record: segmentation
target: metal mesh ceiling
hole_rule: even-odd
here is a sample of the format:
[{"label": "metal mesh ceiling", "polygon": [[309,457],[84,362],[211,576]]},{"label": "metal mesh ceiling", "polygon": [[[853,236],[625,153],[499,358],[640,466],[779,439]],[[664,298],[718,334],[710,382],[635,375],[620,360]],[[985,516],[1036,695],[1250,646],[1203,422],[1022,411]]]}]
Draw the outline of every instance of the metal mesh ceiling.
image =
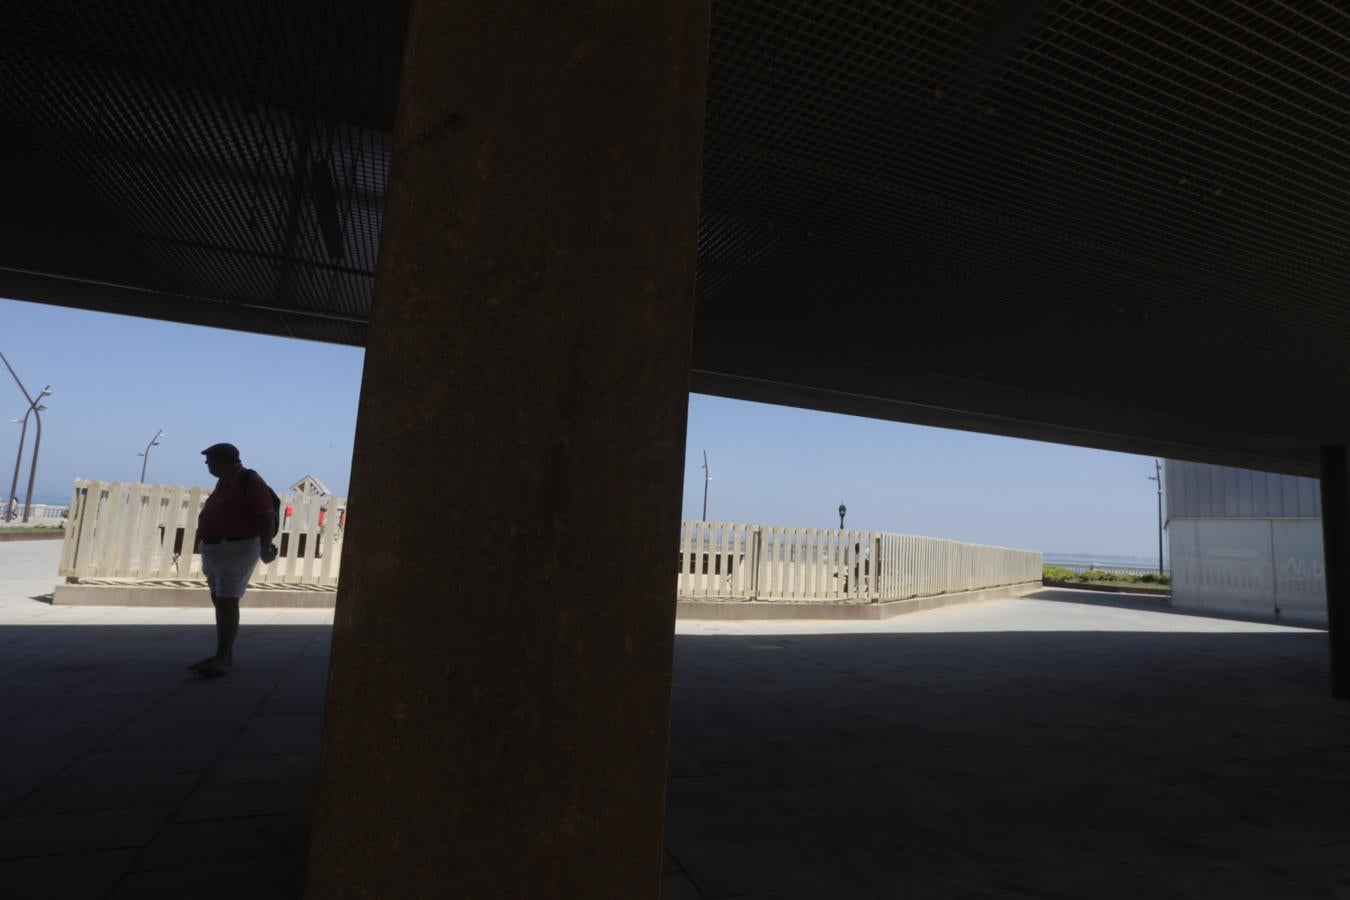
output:
[{"label": "metal mesh ceiling", "polygon": [[[1310,375],[1346,388],[1350,329],[1343,288],[1350,280],[1350,138],[1345,111],[1350,94],[1350,14],[1332,2],[877,2],[715,0],[699,261],[698,345],[706,349],[739,341],[788,352],[926,372],[1024,393],[1048,391],[1143,407],[1147,392],[1167,390],[1162,374],[1110,377],[1049,366],[1011,365],[998,348],[1059,337],[1066,368],[1143,348],[1158,370],[1200,360],[1229,383],[1209,391],[1190,378],[1214,421],[1242,425],[1241,394],[1280,371],[1287,392]],[[374,0],[102,3],[58,0],[8,10],[0,41],[0,118],[7,212],[0,226],[0,294],[335,342],[360,343],[368,313],[405,19],[402,6]],[[1314,429],[1348,424],[1294,401],[1284,414]]]},{"label": "metal mesh ceiling", "polygon": [[11,157],[6,168],[27,215],[7,217],[12,241],[0,265],[23,272],[86,279],[70,292],[96,296],[100,285],[126,288],[110,306],[129,312],[328,341],[359,343],[369,308],[404,27],[401,8],[382,3],[148,2],[32,4],[7,14],[6,31],[0,35],[0,129],[20,140],[0,151]]},{"label": "metal mesh ceiling", "polygon": [[1073,324],[1091,310],[1104,315],[1096,324],[1156,336],[1159,324],[1198,338],[1220,329],[1250,348],[1341,351],[1345,346],[1349,176],[1346,171],[1347,16],[1335,5],[1064,2],[1034,6],[957,3],[865,4],[724,3],[716,5],[701,267],[703,300],[714,302],[757,280],[775,287],[845,283],[962,319],[966,303],[931,303],[926,297],[1003,299],[1012,317]]}]

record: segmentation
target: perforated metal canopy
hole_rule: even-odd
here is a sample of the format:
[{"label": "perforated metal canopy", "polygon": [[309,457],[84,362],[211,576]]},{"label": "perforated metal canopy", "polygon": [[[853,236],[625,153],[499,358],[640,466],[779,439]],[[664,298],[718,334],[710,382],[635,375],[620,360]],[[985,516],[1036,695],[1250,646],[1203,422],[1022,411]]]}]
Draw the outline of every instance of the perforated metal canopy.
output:
[{"label": "perforated metal canopy", "polygon": [[[695,388],[729,395],[1077,443],[1309,473],[1319,444],[1350,439],[1350,309],[1349,154],[1350,16],[1334,3],[1042,2],[819,3],[714,1],[698,288]],[[8,9],[0,38],[0,184],[0,295],[331,342],[361,344],[369,309],[406,11],[386,2],[51,2]]]}]

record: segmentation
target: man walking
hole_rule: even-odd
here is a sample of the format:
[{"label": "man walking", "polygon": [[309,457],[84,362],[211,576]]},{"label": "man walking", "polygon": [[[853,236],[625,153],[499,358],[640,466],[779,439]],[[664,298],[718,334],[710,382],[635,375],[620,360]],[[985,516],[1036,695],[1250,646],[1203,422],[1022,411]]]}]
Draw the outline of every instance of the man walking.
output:
[{"label": "man walking", "polygon": [[238,449],[229,443],[217,443],[203,451],[208,471],[219,480],[200,511],[197,531],[204,572],[215,608],[217,637],[217,653],[190,666],[202,677],[213,678],[227,674],[232,663],[232,652],[239,625],[239,604],[258,561],[269,563],[277,557],[277,549],[271,541],[277,529],[273,492],[257,473],[242,466]]}]

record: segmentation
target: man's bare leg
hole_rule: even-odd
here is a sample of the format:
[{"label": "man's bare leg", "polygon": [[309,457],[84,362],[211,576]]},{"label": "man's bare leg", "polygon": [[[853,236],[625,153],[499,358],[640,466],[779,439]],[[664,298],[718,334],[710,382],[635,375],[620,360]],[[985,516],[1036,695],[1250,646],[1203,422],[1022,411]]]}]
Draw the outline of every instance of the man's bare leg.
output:
[{"label": "man's bare leg", "polygon": [[239,598],[216,597],[213,593],[212,600],[215,610],[217,637],[217,651],[215,655],[195,663],[191,668],[202,674],[224,674],[232,664],[232,652],[240,621]]},{"label": "man's bare leg", "polygon": [[[207,657],[192,664],[188,668],[191,670],[199,670],[215,662],[216,656],[212,655]],[[216,610],[217,619],[219,619],[219,606],[217,598],[213,591],[210,595],[213,606]],[[217,628],[219,633],[219,624]]]},{"label": "man's bare leg", "polygon": [[240,618],[239,606],[240,598],[230,598],[220,597],[216,603],[217,651],[213,663],[203,668],[203,674],[224,674],[232,664],[232,653],[239,626]]}]

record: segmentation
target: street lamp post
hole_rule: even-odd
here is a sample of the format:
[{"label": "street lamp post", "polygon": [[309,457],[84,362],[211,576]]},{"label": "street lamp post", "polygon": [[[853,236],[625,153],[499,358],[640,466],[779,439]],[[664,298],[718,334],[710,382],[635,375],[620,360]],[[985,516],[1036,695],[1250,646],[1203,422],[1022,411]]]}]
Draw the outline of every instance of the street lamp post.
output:
[{"label": "street lamp post", "polygon": [[[34,404],[31,408],[35,421],[35,441],[26,493],[24,510],[22,522],[27,523],[31,515],[32,503],[42,432],[41,412],[47,408],[43,404]],[[45,388],[38,397],[48,396],[51,392],[49,388]]]},{"label": "street lamp post", "polygon": [[49,384],[40,392],[37,399],[32,398],[6,357],[0,351],[0,360],[6,367],[28,402],[28,409],[24,416],[21,437],[16,465],[9,496],[6,502],[5,521],[12,521],[12,504],[17,487],[18,474],[21,462],[24,443],[26,439],[27,418],[30,413],[35,416],[36,426],[35,446],[22,521],[28,522],[31,511],[32,499],[41,435],[41,411],[46,408],[38,403],[41,399],[52,394]]},{"label": "street lamp post", "polygon": [[847,510],[845,504],[841,503],[838,509],[838,513],[840,520],[840,530],[844,530],[844,523]]},{"label": "street lamp post", "polygon": [[[14,423],[22,423],[19,446],[9,494],[10,502],[5,511],[5,521],[10,521],[12,517],[12,506],[17,504],[15,498],[23,451],[26,440],[27,423],[29,415],[35,415],[38,425],[36,435],[33,467],[30,473],[30,481],[24,508],[23,521],[28,522],[32,493],[32,481],[36,468],[36,456],[40,443],[41,412],[48,408],[40,403],[35,406],[31,406],[22,420],[18,419],[10,420]],[[46,389],[38,398],[45,396],[51,392]]]},{"label": "street lamp post", "polygon": [[163,429],[160,428],[147,446],[144,452],[137,454],[143,458],[143,463],[140,478],[140,483],[144,484],[145,482],[148,460],[151,448],[158,445],[160,438],[165,435]]},{"label": "street lamp post", "polygon": [[3,515],[5,523],[11,521],[14,508],[17,504],[15,498],[24,447],[26,442],[26,434],[29,416],[32,411],[31,406],[22,419],[12,419],[12,423],[22,423],[20,438],[10,489],[5,498],[5,507]]},{"label": "street lamp post", "polygon": [[705,472],[703,500],[702,521],[707,521],[708,487],[708,483],[713,479],[710,473],[707,450],[703,450],[703,463],[702,467]]},{"label": "street lamp post", "polygon": [[1158,571],[1160,578],[1164,575],[1163,540],[1163,484],[1161,475],[1162,469],[1160,461],[1155,458],[1155,476],[1147,476],[1149,480],[1155,481],[1157,485],[1157,505],[1158,539],[1159,552]]}]

